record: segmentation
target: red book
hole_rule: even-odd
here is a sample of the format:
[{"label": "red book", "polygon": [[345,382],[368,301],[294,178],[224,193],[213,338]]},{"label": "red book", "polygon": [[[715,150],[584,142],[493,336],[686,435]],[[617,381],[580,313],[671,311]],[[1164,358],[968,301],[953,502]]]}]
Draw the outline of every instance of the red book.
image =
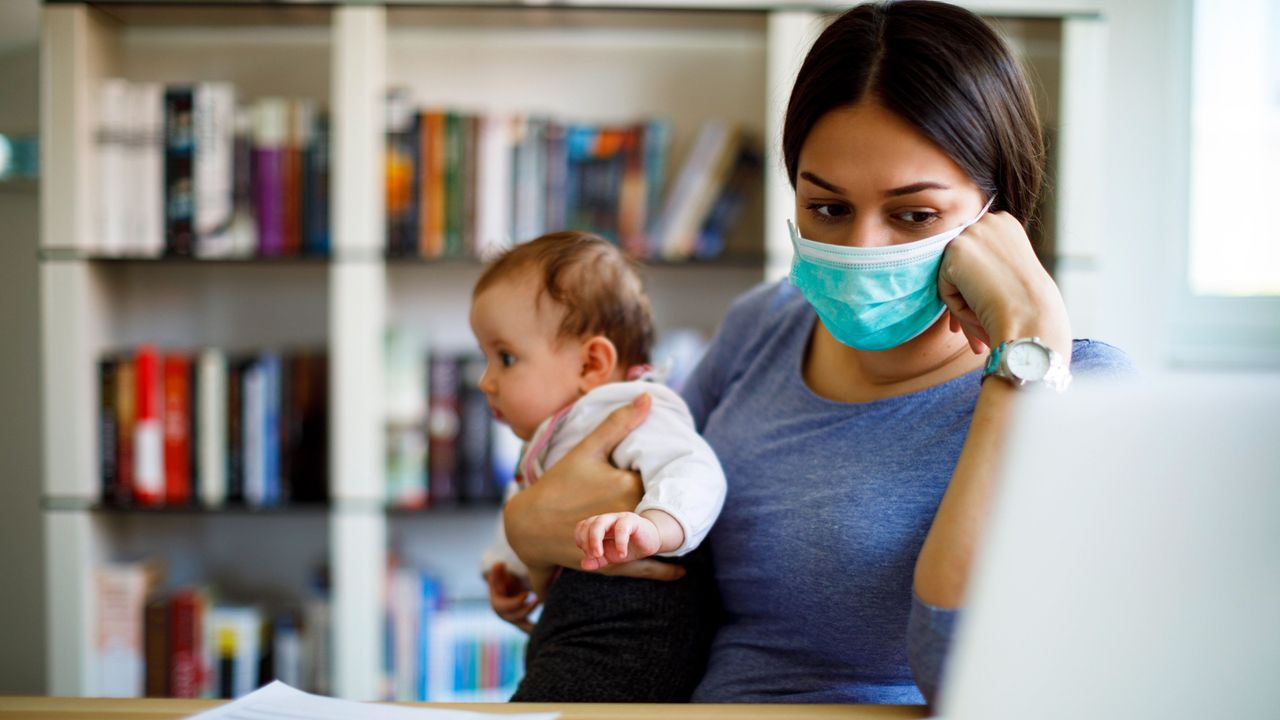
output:
[{"label": "red book", "polygon": [[189,357],[177,354],[166,354],[163,359],[163,445],[165,489],[164,504],[187,505],[191,499],[191,445],[190,441],[191,391],[191,361]]},{"label": "red book", "polygon": [[169,691],[174,698],[198,698],[202,695],[204,672],[202,664],[203,650],[202,626],[204,606],[203,599],[197,590],[189,589],[175,592],[170,601],[169,612],[169,634],[170,670]]},{"label": "red book", "polygon": [[158,353],[154,346],[144,345],[138,348],[134,362],[135,395],[134,452],[134,487],[135,499],[142,505],[158,505],[163,501],[164,491],[163,429],[161,422],[161,402],[162,392]]}]

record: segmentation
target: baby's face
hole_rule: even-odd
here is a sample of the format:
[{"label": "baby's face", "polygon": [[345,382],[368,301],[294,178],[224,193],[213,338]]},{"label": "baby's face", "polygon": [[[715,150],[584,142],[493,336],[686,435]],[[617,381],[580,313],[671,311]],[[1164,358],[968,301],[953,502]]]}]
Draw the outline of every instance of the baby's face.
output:
[{"label": "baby's face", "polygon": [[547,297],[538,302],[538,283],[526,273],[499,280],[473,300],[469,321],[487,361],[487,366],[479,385],[499,421],[508,424],[519,438],[528,441],[541,422],[580,396],[583,361],[579,343],[558,340],[559,313]]}]

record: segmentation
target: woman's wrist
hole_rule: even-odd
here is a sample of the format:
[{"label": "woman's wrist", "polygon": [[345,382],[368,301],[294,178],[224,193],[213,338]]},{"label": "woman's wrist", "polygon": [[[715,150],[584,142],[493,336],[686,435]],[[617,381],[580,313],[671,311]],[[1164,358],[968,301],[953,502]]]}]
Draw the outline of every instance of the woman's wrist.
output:
[{"label": "woman's wrist", "polygon": [[1072,337],[1069,319],[1064,302],[1056,286],[1049,280],[1049,286],[1039,293],[1040,300],[1021,307],[1018,312],[1013,312],[989,334],[993,347],[1005,342],[1028,337],[1038,337],[1046,345],[1060,354],[1069,361],[1071,355]]}]

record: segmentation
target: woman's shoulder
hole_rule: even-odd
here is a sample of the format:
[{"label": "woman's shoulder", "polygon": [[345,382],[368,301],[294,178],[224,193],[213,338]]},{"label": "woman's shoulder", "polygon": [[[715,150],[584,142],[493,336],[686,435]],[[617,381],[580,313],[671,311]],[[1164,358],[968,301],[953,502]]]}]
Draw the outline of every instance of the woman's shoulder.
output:
[{"label": "woman's shoulder", "polygon": [[763,282],[737,297],[731,305],[721,328],[737,331],[750,328],[753,334],[790,320],[795,314],[802,312],[808,307],[802,295],[786,278],[780,280]]},{"label": "woman's shoulder", "polygon": [[1075,339],[1073,343],[1071,369],[1072,374],[1078,376],[1105,377],[1120,379],[1135,379],[1140,375],[1137,365],[1127,353],[1115,346],[1103,341],[1092,339]]}]

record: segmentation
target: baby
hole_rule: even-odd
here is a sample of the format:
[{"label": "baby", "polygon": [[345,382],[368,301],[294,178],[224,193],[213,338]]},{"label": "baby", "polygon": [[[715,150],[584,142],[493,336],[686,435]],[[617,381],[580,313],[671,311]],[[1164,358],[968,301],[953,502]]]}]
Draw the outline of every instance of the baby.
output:
[{"label": "baby", "polygon": [[[653,399],[649,417],[616,447],[610,459],[618,467],[638,471],[645,491],[635,511],[584,518],[576,532],[584,571],[655,555],[672,558],[687,555],[703,541],[723,506],[726,480],[714,453],[697,432],[687,407],[676,392],[653,380],[648,358],[653,334],[648,302],[637,274],[617,248],[592,234],[560,231],[517,246],[489,265],[474,289],[469,321],[488,363],[480,384],[498,420],[507,424],[525,443],[512,493],[533,483],[612,412],[646,393]],[[701,674],[698,658],[705,658],[705,649],[652,642],[655,632],[685,633],[692,644],[707,639],[711,623],[692,616],[705,608],[705,580],[691,577],[669,583],[618,578],[564,569],[553,584],[550,577],[532,577],[505,541],[499,522],[498,539],[482,561],[490,580],[507,569],[523,579],[545,603],[542,619],[532,631],[525,678],[513,701],[685,701]],[[656,664],[680,677],[654,678]],[[582,632],[598,620],[599,632]]]}]

